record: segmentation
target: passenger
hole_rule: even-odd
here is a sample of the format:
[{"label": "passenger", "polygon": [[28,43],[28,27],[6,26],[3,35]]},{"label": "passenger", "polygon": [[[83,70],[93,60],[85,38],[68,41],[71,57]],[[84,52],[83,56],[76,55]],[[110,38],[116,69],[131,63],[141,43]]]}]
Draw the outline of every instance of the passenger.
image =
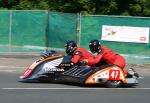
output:
[{"label": "passenger", "polygon": [[89,44],[90,51],[93,53],[96,53],[96,57],[92,59],[83,60],[87,63],[87,64],[93,66],[91,65],[95,65],[103,61],[107,64],[112,64],[118,66],[123,69],[125,66],[126,62],[124,57],[119,54],[116,53],[107,47],[103,45],[101,45],[101,43],[97,40],[91,40]]}]

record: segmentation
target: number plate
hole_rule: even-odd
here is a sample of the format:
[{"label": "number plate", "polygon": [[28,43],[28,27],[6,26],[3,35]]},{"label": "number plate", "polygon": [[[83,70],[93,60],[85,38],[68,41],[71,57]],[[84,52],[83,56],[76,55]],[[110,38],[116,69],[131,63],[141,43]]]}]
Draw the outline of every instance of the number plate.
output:
[{"label": "number plate", "polygon": [[109,73],[109,80],[120,80],[120,70],[110,70]]}]

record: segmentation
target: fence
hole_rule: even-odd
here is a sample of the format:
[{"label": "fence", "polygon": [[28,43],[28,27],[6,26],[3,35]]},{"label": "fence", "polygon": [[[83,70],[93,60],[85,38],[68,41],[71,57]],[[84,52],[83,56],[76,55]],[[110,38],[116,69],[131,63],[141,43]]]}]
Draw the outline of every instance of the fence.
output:
[{"label": "fence", "polygon": [[[83,15],[81,19],[82,19],[81,22],[82,27],[81,32],[81,45],[85,47],[86,48],[88,48],[87,42],[89,42],[93,37],[93,39],[96,38],[100,39],[102,35],[101,36],[102,30],[102,26],[105,25],[122,26],[126,26],[143,27],[150,27],[150,18],[129,17],[113,16],[85,16]],[[142,43],[137,43],[121,42],[103,41],[101,41],[101,42],[109,47],[113,50],[124,55],[129,63],[137,63],[149,62],[150,60],[150,42],[146,44]]]},{"label": "fence", "polygon": [[[64,51],[64,43],[68,40],[75,40],[80,46],[85,48],[89,50],[88,46],[88,42],[92,39],[96,38],[100,40],[102,36],[102,26],[104,25],[119,26],[123,26],[146,27],[150,28],[150,18],[134,17],[109,16],[93,15],[84,15],[71,13],[67,13],[49,12],[46,10],[34,10],[30,11],[26,10],[22,11],[16,10],[7,10],[3,11],[0,11],[0,52],[41,52],[48,48],[53,49],[60,50]],[[122,54],[128,59],[130,63],[134,61],[135,62],[149,62],[150,60],[150,43],[145,44],[141,43],[118,42],[108,41],[100,41],[115,51]]]},{"label": "fence", "polygon": [[1,48],[1,51],[6,52],[15,52],[26,51],[31,50],[29,49],[27,50],[26,47],[30,47],[35,46],[44,47],[45,45],[45,36],[44,36],[46,31],[45,30],[47,22],[47,11],[31,11],[33,12],[25,11],[0,11],[0,38],[1,36],[0,41],[1,47],[3,47],[3,51]]}]

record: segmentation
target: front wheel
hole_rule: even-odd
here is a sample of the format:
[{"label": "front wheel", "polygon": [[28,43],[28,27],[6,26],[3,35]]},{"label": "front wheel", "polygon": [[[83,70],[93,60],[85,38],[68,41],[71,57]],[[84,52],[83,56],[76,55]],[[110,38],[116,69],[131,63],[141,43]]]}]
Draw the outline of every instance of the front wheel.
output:
[{"label": "front wheel", "polygon": [[105,83],[105,86],[108,88],[117,88],[123,83],[121,81],[109,80]]}]

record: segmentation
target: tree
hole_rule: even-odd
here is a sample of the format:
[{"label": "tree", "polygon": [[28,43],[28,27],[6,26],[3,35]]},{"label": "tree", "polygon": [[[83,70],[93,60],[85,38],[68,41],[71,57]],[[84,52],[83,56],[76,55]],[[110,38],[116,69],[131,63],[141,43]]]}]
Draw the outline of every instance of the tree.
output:
[{"label": "tree", "polygon": [[149,16],[150,18],[150,0],[146,0],[146,1],[143,7],[143,14],[141,15],[145,16]]},{"label": "tree", "polygon": [[46,10],[50,8],[49,7],[47,0],[21,0],[18,4],[13,6],[14,9],[25,10],[37,9],[41,9],[44,10],[42,9]]},{"label": "tree", "polygon": [[7,9],[32,10],[32,9],[45,10],[55,11],[62,12],[76,13],[80,12],[83,14],[92,14],[109,15],[123,15],[140,16],[150,16],[150,0],[0,0],[0,8],[3,9]]}]

